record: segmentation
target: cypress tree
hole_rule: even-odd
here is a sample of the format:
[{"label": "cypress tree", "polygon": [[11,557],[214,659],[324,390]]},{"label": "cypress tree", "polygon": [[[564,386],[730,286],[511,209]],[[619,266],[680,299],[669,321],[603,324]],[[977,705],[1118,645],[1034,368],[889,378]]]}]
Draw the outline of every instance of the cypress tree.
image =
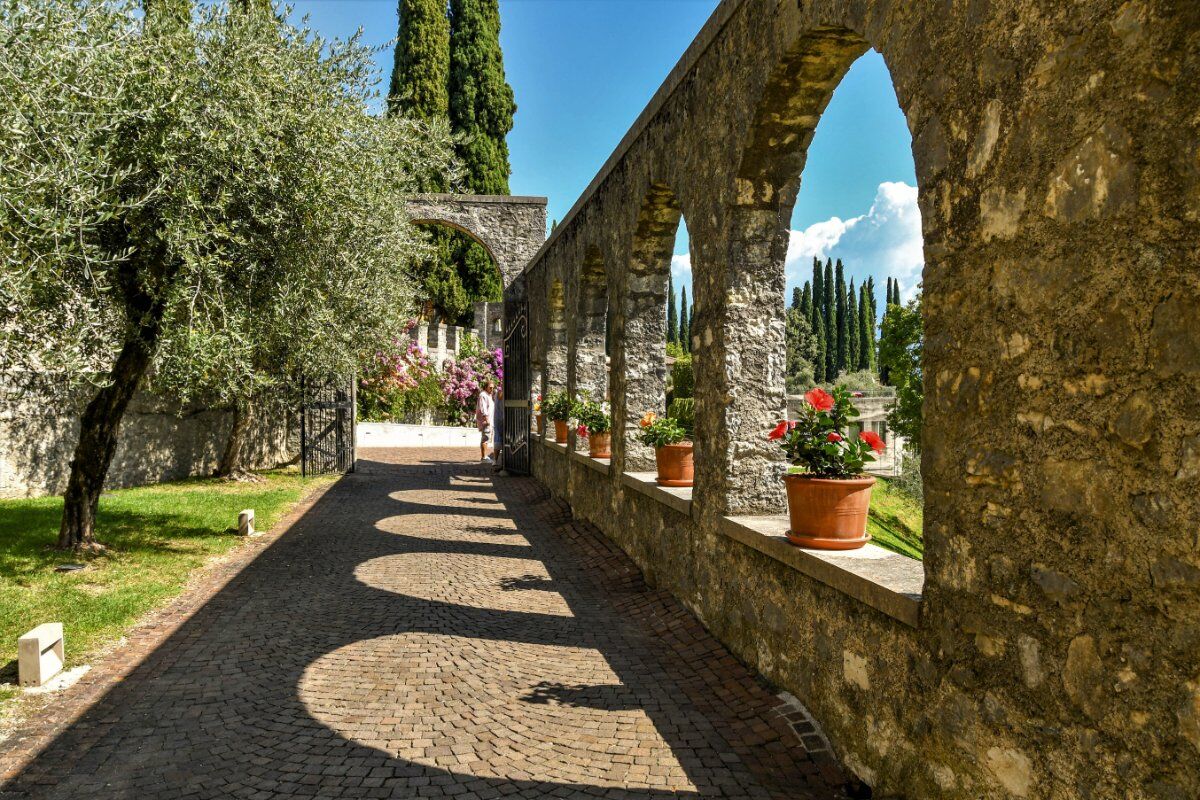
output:
[{"label": "cypress tree", "polygon": [[793,287],[791,308],[798,309],[801,307],[801,302],[802,296],[800,287]]},{"label": "cypress tree", "polygon": [[465,136],[456,149],[466,169],[466,189],[479,194],[509,194],[510,166],[506,137],[512,128],[516,106],[512,89],[506,80],[499,37],[501,28],[498,0],[450,0],[449,85],[449,114],[452,130]]},{"label": "cypress tree", "polygon": [[837,333],[835,287],[833,265],[832,259],[827,259],[824,269],[823,284],[823,319],[826,340],[825,357],[825,374],[827,382],[832,382],[838,376],[837,359]]},{"label": "cypress tree", "polygon": [[836,367],[839,374],[846,371],[848,363],[848,324],[847,291],[844,275],[844,265],[838,258],[835,268],[835,314],[836,336]]},{"label": "cypress tree", "polygon": [[873,372],[878,367],[877,346],[877,332],[879,319],[875,286],[872,276],[868,281],[868,288],[867,297],[871,311],[869,331],[869,348],[868,353],[870,361],[870,368]]},{"label": "cypress tree", "polygon": [[827,361],[828,338],[825,333],[823,315],[816,315],[816,344],[814,362],[814,381],[819,384],[827,381],[826,367]]},{"label": "cypress tree", "polygon": [[849,373],[858,369],[859,343],[858,339],[859,331],[859,318],[857,293],[853,277],[849,284],[846,296],[847,318],[847,359],[846,368]]},{"label": "cypress tree", "polygon": [[812,291],[810,282],[806,281],[803,288],[800,309],[807,320],[811,323],[812,317]]},{"label": "cypress tree", "polygon": [[667,324],[666,334],[668,344],[679,342],[678,335],[678,326],[675,295],[673,287],[673,276],[669,275],[668,280]]},{"label": "cypress tree", "polygon": [[[447,17],[445,0],[399,0],[398,7],[399,26],[394,55],[394,63],[387,100],[388,115],[399,114],[423,120],[445,119],[449,116],[450,25]],[[446,190],[443,185],[429,190]]]},{"label": "cypress tree", "polygon": [[867,292],[867,284],[860,286],[859,293],[858,345],[857,370],[867,370],[871,368],[871,360],[870,349],[872,344],[870,332],[874,325],[874,321],[871,315],[870,303]]},{"label": "cypress tree", "polygon": [[690,352],[690,321],[688,304],[686,286],[681,287],[681,297],[679,327],[678,338],[684,353]]}]

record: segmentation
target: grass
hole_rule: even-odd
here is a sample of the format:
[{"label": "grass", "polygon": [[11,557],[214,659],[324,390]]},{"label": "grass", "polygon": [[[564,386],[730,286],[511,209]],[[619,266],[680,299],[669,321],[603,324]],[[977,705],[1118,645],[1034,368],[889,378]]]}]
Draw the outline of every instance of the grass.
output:
[{"label": "grass", "polygon": [[[53,549],[57,536],[62,504],[60,497],[0,501],[0,717],[19,693],[16,684],[16,640],[21,634],[44,621],[64,622],[68,668],[82,663],[118,639],[140,617],[178,595],[194,570],[243,542],[234,531],[239,510],[254,508],[257,528],[264,531],[280,519],[309,490],[333,480],[329,477],[304,479],[292,472],[267,472],[263,483],[241,483],[200,479],[115,491],[102,495],[96,527],[97,539],[110,549],[98,557],[82,557]],[[86,563],[85,570],[56,574],[55,566],[69,562]]]},{"label": "grass", "polygon": [[874,543],[884,548],[918,560],[923,557],[923,508],[921,503],[904,493],[884,478],[879,478],[873,488],[868,523],[868,530]]}]

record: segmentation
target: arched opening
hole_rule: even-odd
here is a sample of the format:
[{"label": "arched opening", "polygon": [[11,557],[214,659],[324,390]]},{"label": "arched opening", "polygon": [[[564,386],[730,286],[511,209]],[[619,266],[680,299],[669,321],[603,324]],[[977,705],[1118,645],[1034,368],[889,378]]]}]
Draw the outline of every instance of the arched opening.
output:
[{"label": "arched opening", "polygon": [[[724,388],[732,399],[731,413],[724,415],[723,445],[738,442],[737,457],[727,454],[722,465],[725,509],[746,513],[777,513],[783,507],[782,482],[763,478],[786,470],[783,451],[763,435],[802,398],[787,399],[811,385],[878,374],[879,325],[888,302],[879,296],[891,282],[871,254],[870,234],[880,237],[870,202],[857,211],[851,186],[863,182],[863,166],[878,150],[903,151],[906,161],[902,175],[891,175],[870,187],[881,211],[890,199],[888,183],[902,201],[920,236],[911,140],[883,58],[873,51],[851,75],[852,66],[869,51],[869,44],[854,32],[831,29],[808,35],[777,65],[759,103],[739,168],[737,202],[731,209],[728,294],[738,301],[725,306],[723,332],[727,362],[736,359],[738,368]],[[871,417],[863,417],[864,429],[889,436],[888,402],[871,398]],[[884,110],[878,100],[862,105],[864,77],[884,83],[889,97]],[[847,200],[823,209],[820,196],[796,202],[806,183],[833,187],[824,196]],[[857,105],[858,126],[829,124],[847,116],[842,104]],[[819,359],[812,340],[819,323],[827,346]],[[901,134],[900,142],[875,143],[881,129]],[[863,119],[864,110],[885,113],[885,124]],[[854,281],[853,309],[857,327],[851,332],[850,280]],[[854,231],[861,247],[851,254],[847,232]],[[813,255],[819,255],[821,286],[816,288]],[[914,556],[911,540],[896,546]],[[840,272],[836,240],[845,248]],[[871,131],[869,143],[854,138],[862,131]],[[813,142],[819,123],[825,144]],[[837,106],[829,107],[842,81]],[[866,407],[870,387],[864,387],[862,403]]]},{"label": "arched opening", "polygon": [[417,267],[423,303],[420,314],[424,320],[476,331],[485,346],[497,346],[501,339],[496,320],[502,319],[503,275],[499,262],[489,244],[474,232],[451,219],[413,219],[414,224],[427,231],[434,254]]},{"label": "arched opening", "polygon": [[[573,380],[570,390],[575,401],[588,399],[603,403],[609,403],[609,362],[608,351],[609,327],[608,276],[602,255],[596,248],[588,248],[579,275],[578,306],[573,328]],[[587,449],[588,443],[581,437],[576,437],[575,448]]]},{"label": "arched opening", "polygon": [[640,210],[634,237],[624,299],[624,331],[618,365],[624,376],[624,393],[617,400],[614,419],[624,420],[622,444],[624,469],[630,471],[647,471],[654,468],[654,454],[650,449],[636,441],[632,435],[642,415],[649,411],[661,414],[666,413],[666,384],[668,376],[668,295],[673,254],[682,217],[679,205],[672,191],[664,184],[651,184]]},{"label": "arched opening", "polygon": [[920,429],[921,399],[919,279],[924,260],[911,137],[884,59],[872,49],[854,61],[836,87],[812,135],[790,217],[785,272],[786,286],[784,382],[789,419],[795,419],[806,404],[803,394],[816,385],[832,393],[838,386],[850,392],[859,415],[846,426],[847,439],[855,442],[865,433],[883,449],[865,469],[877,478],[868,530],[874,543],[912,557],[921,557],[923,515],[918,442],[911,437]]},{"label": "arched opening", "polygon": [[567,335],[564,290],[561,280],[553,279],[549,285],[546,299],[547,307],[546,353],[544,369],[544,394],[567,391]]}]

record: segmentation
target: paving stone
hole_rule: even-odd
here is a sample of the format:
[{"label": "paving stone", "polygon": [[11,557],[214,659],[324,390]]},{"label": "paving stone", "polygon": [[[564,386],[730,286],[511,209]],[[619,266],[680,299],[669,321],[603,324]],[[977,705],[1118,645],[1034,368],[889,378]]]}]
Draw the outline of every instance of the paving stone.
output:
[{"label": "paving stone", "polygon": [[292,516],[291,523],[242,549],[229,565],[198,581],[189,594],[130,636],[130,644],[96,667],[82,691],[66,696],[54,724],[24,730],[0,748],[3,797],[44,798],[312,797],[609,798],[724,797],[841,798],[842,773],[804,746],[828,747],[793,702],[776,696],[666,593],[649,588],[625,556],[593,528],[575,521],[531,479],[493,476],[462,451],[364,451],[359,469]]}]

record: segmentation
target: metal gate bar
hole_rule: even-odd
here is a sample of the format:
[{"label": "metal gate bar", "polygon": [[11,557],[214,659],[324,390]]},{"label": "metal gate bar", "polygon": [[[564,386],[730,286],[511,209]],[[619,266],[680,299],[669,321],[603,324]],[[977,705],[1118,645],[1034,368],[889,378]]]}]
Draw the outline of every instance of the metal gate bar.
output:
[{"label": "metal gate bar", "polygon": [[334,378],[320,383],[301,378],[301,468],[303,476],[353,472],[355,465],[356,388],[354,379]]},{"label": "metal gate bar", "polygon": [[526,301],[522,298],[506,298],[504,302],[504,422],[503,463],[505,470],[511,473],[526,475],[530,473],[530,450],[529,446],[531,421],[528,310]]}]

